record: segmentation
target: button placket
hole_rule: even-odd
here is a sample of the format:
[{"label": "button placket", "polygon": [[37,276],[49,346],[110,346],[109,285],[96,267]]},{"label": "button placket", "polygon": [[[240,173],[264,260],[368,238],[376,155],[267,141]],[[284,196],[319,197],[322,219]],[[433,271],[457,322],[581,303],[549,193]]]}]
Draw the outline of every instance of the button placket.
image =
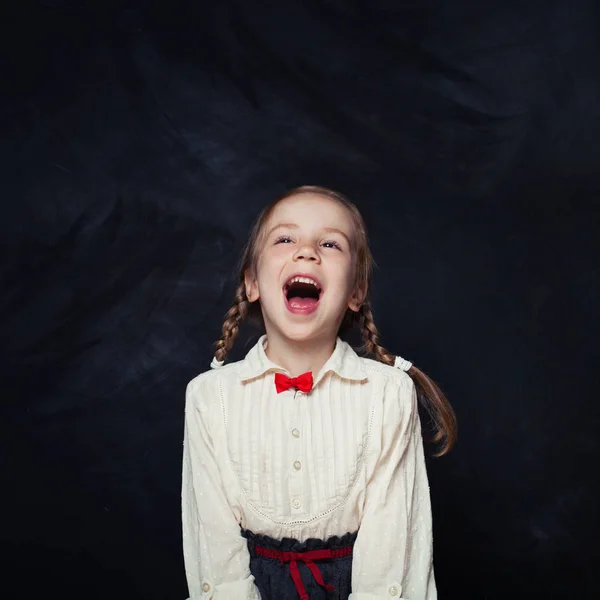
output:
[{"label": "button placket", "polygon": [[390,586],[388,590],[389,596],[395,598],[399,598],[400,595],[401,597],[402,587],[398,582],[393,582]]},{"label": "button placket", "polygon": [[293,438],[289,443],[290,453],[288,459],[288,463],[290,471],[289,484],[289,490],[292,501],[291,506],[294,511],[301,511],[304,500],[303,494],[302,467],[301,456],[302,458],[302,444],[299,425],[301,422],[300,417],[303,409],[301,404],[305,399],[303,392],[296,390],[294,395],[294,399],[292,411],[292,422],[295,426],[291,431]]}]

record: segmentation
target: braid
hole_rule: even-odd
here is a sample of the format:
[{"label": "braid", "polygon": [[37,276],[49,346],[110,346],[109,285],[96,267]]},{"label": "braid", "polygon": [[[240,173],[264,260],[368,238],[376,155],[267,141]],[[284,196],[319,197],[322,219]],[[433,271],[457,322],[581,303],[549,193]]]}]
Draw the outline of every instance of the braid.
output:
[{"label": "braid", "polygon": [[234,303],[226,314],[222,329],[222,336],[216,344],[215,358],[219,361],[224,361],[228,353],[232,347],[238,335],[241,323],[244,321],[248,314],[250,304],[247,298],[245,288],[244,282],[240,282],[236,290]]},{"label": "braid", "polygon": [[[436,383],[422,371],[413,365],[408,371],[415,384],[418,394],[418,398],[432,420],[433,430],[432,443],[441,443],[441,449],[435,454],[436,458],[449,452],[456,440],[457,434],[457,425],[456,416],[451,406],[445,396]],[[360,312],[360,326],[364,342],[363,349],[381,362],[390,365],[394,365],[396,357],[380,344],[380,335],[375,325],[370,304],[367,300],[361,307]]]},{"label": "braid", "polygon": [[379,361],[389,365],[393,365],[395,360],[395,356],[382,346],[380,342],[380,335],[374,321],[370,302],[366,301],[361,307],[360,326],[364,342],[364,350],[375,357]]}]

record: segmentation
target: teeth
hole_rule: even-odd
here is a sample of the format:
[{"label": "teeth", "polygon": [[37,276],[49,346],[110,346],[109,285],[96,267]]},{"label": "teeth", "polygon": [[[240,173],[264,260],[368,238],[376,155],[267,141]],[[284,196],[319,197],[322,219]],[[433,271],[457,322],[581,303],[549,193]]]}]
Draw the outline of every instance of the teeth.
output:
[{"label": "teeth", "polygon": [[305,277],[300,277],[296,276],[298,277],[294,277],[287,282],[288,287],[292,284],[297,282],[302,283],[311,284],[320,289],[318,284],[313,279]]}]

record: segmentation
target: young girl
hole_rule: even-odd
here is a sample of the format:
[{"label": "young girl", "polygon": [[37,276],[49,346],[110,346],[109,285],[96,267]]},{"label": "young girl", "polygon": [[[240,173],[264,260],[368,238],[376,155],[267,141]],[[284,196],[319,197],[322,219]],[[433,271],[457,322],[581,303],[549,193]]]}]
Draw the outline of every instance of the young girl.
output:
[{"label": "young girl", "polygon": [[[292,190],[265,209],[258,219],[243,254],[235,300],[226,317],[211,370],[197,376],[187,385],[183,465],[182,504],[184,558],[191,600],[343,600],[432,600],[437,597],[432,556],[432,518],[417,399],[421,399],[432,418],[441,455],[449,451],[457,435],[454,411],[436,385],[411,363],[389,353],[380,343],[369,300],[372,261],[365,226],[357,208],[340,194],[324,188],[304,187]],[[258,315],[266,332],[242,360],[222,366],[245,318]],[[356,323],[361,328],[365,351],[375,359],[358,356],[351,346],[339,337]]]}]

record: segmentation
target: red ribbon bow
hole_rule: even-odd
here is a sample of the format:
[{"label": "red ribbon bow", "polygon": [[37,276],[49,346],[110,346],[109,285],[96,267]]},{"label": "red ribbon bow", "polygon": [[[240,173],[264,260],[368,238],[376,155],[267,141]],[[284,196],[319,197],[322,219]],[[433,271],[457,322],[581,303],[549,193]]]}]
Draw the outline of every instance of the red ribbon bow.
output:
[{"label": "red ribbon bow", "polygon": [[289,377],[282,373],[275,373],[275,382],[277,393],[283,392],[291,387],[295,387],[303,392],[308,392],[312,389],[313,381],[313,377],[312,372],[307,372],[295,377]]},{"label": "red ribbon bow", "polygon": [[324,588],[328,591],[334,591],[334,586],[330,584],[326,584],[315,560],[324,560],[344,557],[352,554],[352,547],[345,547],[337,549],[327,549],[299,552],[301,553],[275,551],[261,547],[256,547],[257,554],[268,558],[279,559],[281,563],[290,563],[290,573],[301,600],[309,600],[309,596],[302,580],[298,565],[298,561],[304,562],[311,572],[318,585]]}]

